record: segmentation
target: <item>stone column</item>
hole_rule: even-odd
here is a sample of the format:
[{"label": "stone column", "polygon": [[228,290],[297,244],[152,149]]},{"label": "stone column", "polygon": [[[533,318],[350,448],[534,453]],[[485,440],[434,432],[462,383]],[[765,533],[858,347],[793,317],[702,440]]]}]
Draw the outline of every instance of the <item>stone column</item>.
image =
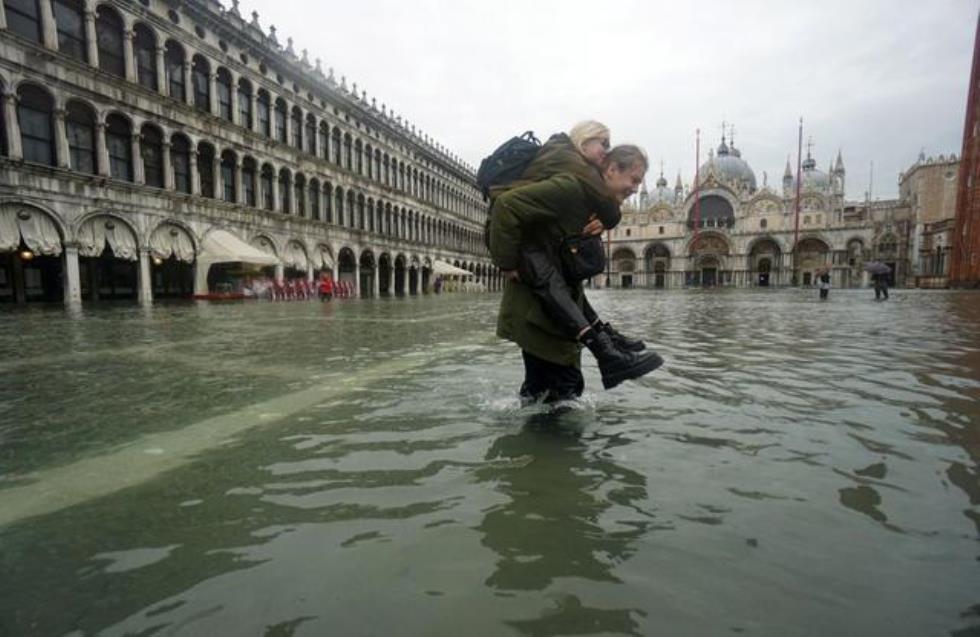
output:
[{"label": "stone column", "polygon": [[240,119],[240,110],[238,88],[238,74],[232,71],[229,71],[231,79],[230,80],[230,92],[231,114],[231,120],[233,124],[241,125]]},{"label": "stone column", "polygon": [[375,267],[373,272],[372,291],[372,295],[375,299],[380,297],[380,270],[378,262],[376,260]]},{"label": "stone column", "polygon": [[152,291],[152,284],[150,262],[150,252],[149,248],[139,248],[139,288],[138,299],[141,304],[149,304],[153,302]]},{"label": "stone column", "polygon": [[254,187],[255,191],[255,208],[260,209],[265,209],[264,200],[264,188],[263,184],[261,166],[257,166],[256,170]]},{"label": "stone column", "polygon": [[97,42],[97,37],[95,21],[95,12],[91,10],[86,10],[84,15],[88,62],[91,67],[98,68],[99,64],[99,60]]},{"label": "stone column", "polygon": [[284,279],[284,267],[282,263],[278,263],[275,267],[275,274],[274,272],[275,282],[282,283]]},{"label": "stone column", "polygon": [[131,139],[131,151],[133,166],[133,182],[137,184],[141,184],[145,183],[144,167],[140,150],[140,143],[141,135],[137,132],[133,132]]},{"label": "stone column", "polygon": [[169,88],[166,74],[165,53],[165,48],[161,46],[156,48],[156,70],[157,86],[158,92],[162,95],[167,95]]},{"label": "stone column", "polygon": [[134,32],[131,27],[124,30],[123,42],[124,66],[125,77],[127,81],[134,83],[138,82],[134,51]]},{"label": "stone column", "polygon": [[257,95],[257,90],[254,86],[250,97],[251,105],[251,121],[248,128],[254,132],[260,132],[258,129],[259,123],[258,125],[257,106],[258,102]]},{"label": "stone column", "polygon": [[[312,144],[312,152],[311,154],[315,157],[319,157],[318,126],[314,116],[314,125],[312,133],[312,136],[310,140],[304,140],[306,147],[310,147]],[[305,120],[304,125],[305,127]]]},{"label": "stone column", "polygon": [[55,109],[53,113],[56,157],[56,165],[61,168],[70,168],[69,148],[66,128],[65,123],[66,111],[63,109]]},{"label": "stone column", "polygon": [[106,139],[106,124],[100,121],[96,123],[96,133],[95,137],[96,149],[96,154],[97,174],[104,177],[110,176],[110,169],[109,158]]},{"label": "stone column", "polygon": [[57,29],[52,6],[51,1],[40,1],[38,4],[40,10],[40,14],[42,33],[42,40],[46,48],[56,51],[58,50],[58,42]]},{"label": "stone column", "polygon": [[188,105],[193,107],[194,103],[194,91],[193,80],[192,63],[189,61],[184,61],[184,69],[185,103]]},{"label": "stone column", "polygon": [[282,209],[281,202],[279,194],[279,183],[278,176],[274,173],[271,181],[272,185],[273,211],[278,212],[284,212]]},{"label": "stone column", "polygon": [[195,149],[191,149],[189,153],[189,167],[191,186],[191,195],[201,195],[201,185],[200,176],[198,168],[198,153]]},{"label": "stone column", "polygon": [[242,160],[237,158],[234,167],[234,191],[235,201],[240,204],[245,204],[244,197],[244,188],[242,176]]},{"label": "stone column", "polygon": [[[288,146],[292,144],[292,125],[291,110],[287,102],[284,115],[285,117],[284,121],[285,129],[285,139],[281,142]],[[273,113],[275,113],[275,109],[273,109]]]},{"label": "stone column", "polygon": [[162,144],[162,157],[164,176],[164,188],[169,191],[173,191],[175,187],[174,178],[174,174],[171,157],[171,143],[165,140]]},{"label": "stone column", "polygon": [[6,126],[6,131],[8,156],[12,159],[22,159],[23,155],[21,135],[17,115],[17,97],[15,93],[11,92],[5,92],[2,97],[4,102],[3,107]]},{"label": "stone column", "polygon": [[361,288],[360,273],[360,266],[359,259],[355,258],[354,279],[355,298],[361,298],[362,292]]},{"label": "stone column", "polygon": [[64,246],[64,261],[65,265],[64,290],[64,298],[66,305],[81,305],[81,299],[80,276],[77,244],[67,242]]},{"label": "stone column", "polygon": [[209,81],[209,111],[212,115],[220,117],[218,106],[217,90],[217,77],[215,72],[210,72],[208,77]]},{"label": "stone column", "polygon": [[221,160],[216,148],[214,159],[212,161],[212,168],[214,187],[214,198],[220,201],[224,200],[224,183],[221,168]]}]

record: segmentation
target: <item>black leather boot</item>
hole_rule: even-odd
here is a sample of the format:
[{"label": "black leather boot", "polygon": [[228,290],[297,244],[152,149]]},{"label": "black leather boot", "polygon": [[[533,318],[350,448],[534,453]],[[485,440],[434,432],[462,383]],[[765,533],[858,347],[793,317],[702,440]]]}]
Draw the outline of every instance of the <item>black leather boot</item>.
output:
[{"label": "black leather boot", "polygon": [[620,349],[626,351],[638,352],[646,349],[645,343],[641,340],[629,337],[617,331],[608,323],[604,322],[600,322],[598,326],[601,331],[609,335],[614,345]]},{"label": "black leather boot", "polygon": [[611,389],[626,380],[638,378],[660,367],[663,362],[662,358],[654,352],[639,352],[624,351],[616,347],[607,333],[590,328],[582,336],[580,340],[592,353],[597,360],[604,388]]}]

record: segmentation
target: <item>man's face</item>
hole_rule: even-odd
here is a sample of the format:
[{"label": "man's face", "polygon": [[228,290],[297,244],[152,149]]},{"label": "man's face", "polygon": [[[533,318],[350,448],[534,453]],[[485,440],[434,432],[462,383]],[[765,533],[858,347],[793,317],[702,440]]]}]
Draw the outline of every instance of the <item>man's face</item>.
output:
[{"label": "man's face", "polygon": [[646,170],[644,166],[639,162],[635,162],[631,168],[626,170],[620,170],[615,164],[611,164],[606,170],[604,174],[605,181],[609,189],[616,198],[621,203],[629,197],[637,192],[643,180]]}]

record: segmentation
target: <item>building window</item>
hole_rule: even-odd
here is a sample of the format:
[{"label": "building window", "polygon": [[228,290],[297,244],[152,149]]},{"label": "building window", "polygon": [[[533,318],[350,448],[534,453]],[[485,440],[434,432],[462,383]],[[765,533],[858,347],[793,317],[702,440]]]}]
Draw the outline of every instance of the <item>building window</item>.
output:
[{"label": "building window", "polygon": [[110,176],[116,179],[133,181],[132,160],[132,139],[129,122],[120,115],[113,114],[106,119],[106,144],[109,157],[110,169]]},{"label": "building window", "polygon": [[328,223],[333,223],[333,206],[331,186],[327,184],[324,190],[323,204],[324,206],[324,220]]},{"label": "building window", "polygon": [[294,182],[294,210],[295,214],[302,217],[306,217],[305,200],[305,183],[302,175],[296,175]]},{"label": "building window", "polygon": [[286,142],[286,128],[287,108],[284,100],[280,98],[276,100],[275,113],[275,140],[284,143]]},{"label": "building window", "polygon": [[239,117],[239,124],[248,129],[252,129],[252,109],[251,105],[252,97],[252,87],[250,82],[244,78],[239,80],[238,89]]},{"label": "building window", "polygon": [[256,170],[256,165],[254,160],[250,158],[246,158],[243,162],[241,175],[244,200],[244,204],[250,207],[256,207],[256,192],[255,188]]},{"label": "building window", "polygon": [[339,166],[341,162],[341,134],[339,129],[335,127],[332,134],[332,150],[333,156],[332,158],[333,162]]},{"label": "building window", "polygon": [[263,205],[266,210],[274,211],[274,195],[273,191],[274,175],[273,169],[268,165],[263,166],[261,178],[262,183]]},{"label": "building window", "polygon": [[171,160],[173,168],[175,189],[179,192],[190,194],[192,190],[191,186],[190,163],[190,145],[186,137],[176,135],[172,137],[171,156]]},{"label": "building window", "polygon": [[134,50],[138,83],[148,89],[156,91],[158,87],[156,72],[156,45],[154,35],[144,25],[137,25],[134,29]]},{"label": "building window", "polygon": [[92,174],[96,173],[95,142],[95,115],[93,111],[79,102],[70,102],[67,107],[65,123],[69,147],[69,162],[72,169],[81,172]]},{"label": "building window", "polygon": [[52,4],[57,27],[58,41],[58,48],[61,53],[81,62],[86,62],[87,53],[85,37],[84,16],[84,5],[78,0],[53,0]]},{"label": "building window", "polygon": [[767,219],[764,218],[760,220],[760,228],[762,229],[766,229],[767,227]]},{"label": "building window", "polygon": [[45,92],[36,86],[24,85],[18,91],[18,104],[17,109],[22,141],[23,157],[26,161],[35,162],[50,165],[55,165],[55,159],[53,125],[53,99]]},{"label": "building window", "polygon": [[228,121],[232,121],[232,96],[231,77],[229,72],[223,68],[219,68],[217,72],[216,81],[216,85],[218,108],[218,116]]},{"label": "building window", "polygon": [[162,157],[162,136],[156,128],[151,126],[143,126],[141,140],[141,156],[143,161],[145,181],[146,185],[160,188],[164,187],[164,169]]},{"label": "building window", "polygon": [[318,136],[319,149],[322,156],[325,160],[329,160],[328,153],[328,140],[329,136],[328,131],[327,124],[321,123],[319,127]]},{"label": "building window", "polygon": [[270,106],[270,98],[268,93],[263,90],[258,91],[257,108],[257,116],[259,132],[267,137],[271,137]]},{"label": "building window", "polygon": [[215,155],[214,149],[210,145],[201,143],[198,147],[198,173],[200,181],[201,191],[201,195],[207,197],[216,198],[215,185],[214,163]]},{"label": "building window", "polygon": [[280,172],[279,179],[280,211],[285,214],[290,214],[290,184],[289,173],[285,169]]},{"label": "building window", "polygon": [[224,201],[232,203],[236,202],[235,174],[235,155],[229,151],[225,151],[221,156],[221,162],[220,166],[223,188],[222,197]]},{"label": "building window", "polygon": [[39,6],[37,0],[4,0],[4,7],[8,30],[29,40],[41,44],[41,31]]},{"label": "building window", "polygon": [[210,111],[209,64],[200,56],[195,56],[193,60],[192,79],[194,103],[195,107],[204,111]]},{"label": "building window", "polygon": [[626,236],[629,237],[631,236],[631,229],[627,228],[626,231]]},{"label": "building window", "polygon": [[314,116],[312,114],[307,116],[306,121],[306,129],[305,133],[306,151],[310,154],[316,156],[316,124]]},{"label": "building window", "polygon": [[123,51],[123,22],[117,13],[103,4],[97,9],[96,27],[99,63],[99,69],[120,77],[125,77],[125,67]]},{"label": "building window", "polygon": [[184,62],[185,56],[182,48],[174,42],[170,41],[166,43],[165,54],[165,66],[170,97],[177,100],[184,102],[186,99],[184,75]]},{"label": "building window", "polygon": [[317,181],[311,180],[309,187],[309,195],[310,215],[313,220],[320,220],[320,206],[319,185]]}]

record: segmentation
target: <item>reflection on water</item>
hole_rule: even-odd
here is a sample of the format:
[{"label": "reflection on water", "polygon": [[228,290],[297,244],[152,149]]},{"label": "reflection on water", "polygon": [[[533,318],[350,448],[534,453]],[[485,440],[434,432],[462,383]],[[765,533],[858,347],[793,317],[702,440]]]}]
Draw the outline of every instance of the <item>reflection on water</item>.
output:
[{"label": "reflection on water", "polygon": [[520,409],[515,395],[522,369],[516,349],[492,336],[497,297],[467,295],[324,303],[186,304],[87,306],[74,316],[59,308],[4,308],[0,331],[0,548],[0,635],[128,634],[562,634],[969,635],[980,628],[980,294],[897,291],[888,303],[873,303],[866,291],[838,291],[824,304],[808,291],[721,291],[591,293],[602,315],[657,347],[667,364],[649,377],[603,393],[592,359],[583,357],[588,390],[582,400],[558,411]]}]

